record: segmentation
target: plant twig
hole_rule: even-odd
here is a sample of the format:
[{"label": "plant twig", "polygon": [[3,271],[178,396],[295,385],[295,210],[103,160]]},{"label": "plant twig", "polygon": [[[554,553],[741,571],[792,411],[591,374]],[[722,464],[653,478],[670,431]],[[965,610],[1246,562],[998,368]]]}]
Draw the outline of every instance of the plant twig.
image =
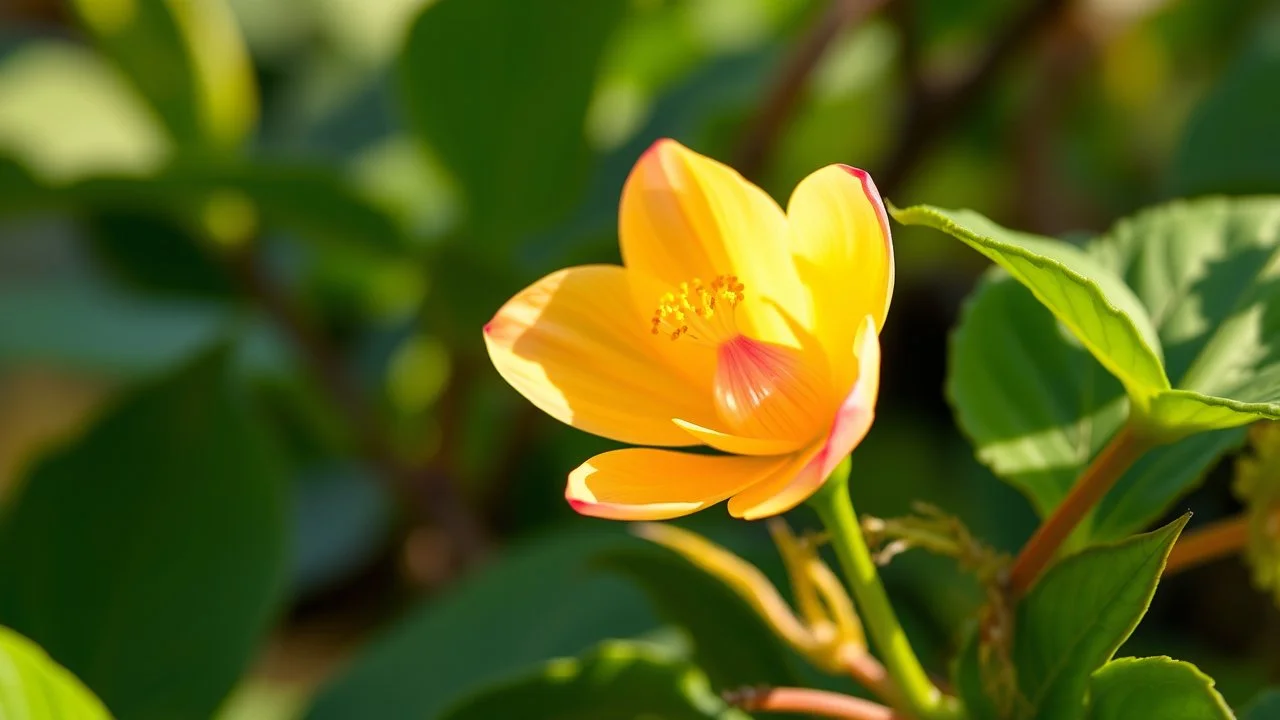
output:
[{"label": "plant twig", "polygon": [[1071,4],[1069,0],[1034,0],[1023,12],[1008,23],[969,71],[945,87],[932,91],[917,71],[910,80],[908,105],[898,142],[877,178],[877,184],[885,196],[894,196],[946,132],[985,95],[1008,63],[1030,43],[1036,40]]},{"label": "plant twig", "polygon": [[1248,516],[1244,514],[1218,521],[1183,534],[1174,547],[1167,560],[1164,575],[1170,575],[1199,566],[1214,560],[1241,553],[1245,550],[1249,542],[1250,529]]},{"label": "plant twig", "polygon": [[831,0],[826,11],[811,25],[790,54],[749,126],[737,153],[735,166],[744,176],[751,177],[757,175],[776,143],[784,127],[792,116],[809,77],[827,51],[843,30],[857,23],[883,5],[886,0]]},{"label": "plant twig", "polygon": [[1011,598],[1016,599],[1024,595],[1034,584],[1051,561],[1063,543],[1079,523],[1113,486],[1130,466],[1149,448],[1149,443],[1136,435],[1130,426],[1124,426],[1099,453],[1083,472],[1062,502],[1035,532],[1016,558],[1009,575],[1008,591]]},{"label": "plant twig", "polygon": [[226,257],[228,266],[244,292],[255,301],[295,348],[308,371],[349,423],[361,453],[395,492],[413,507],[417,507],[450,536],[456,546],[457,560],[463,567],[479,560],[487,553],[488,540],[477,518],[459,495],[447,474],[438,468],[414,466],[402,461],[389,439],[383,424],[353,380],[339,353],[296,303],[262,271],[252,244]]},{"label": "plant twig", "polygon": [[889,708],[860,698],[814,689],[781,687],[777,688],[749,688],[726,694],[726,700],[740,709],[749,712],[802,713],[815,717],[839,720],[904,720]]}]

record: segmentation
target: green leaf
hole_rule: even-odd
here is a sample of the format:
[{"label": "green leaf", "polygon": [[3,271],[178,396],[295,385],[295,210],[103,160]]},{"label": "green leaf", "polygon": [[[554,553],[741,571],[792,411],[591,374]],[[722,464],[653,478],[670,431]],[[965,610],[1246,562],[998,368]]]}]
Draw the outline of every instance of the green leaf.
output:
[{"label": "green leaf", "polygon": [[[1116,539],[1147,525],[1194,485],[1222,454],[1238,446],[1243,436],[1234,426],[1280,413],[1280,348],[1273,342],[1280,323],[1280,287],[1273,280],[1280,237],[1275,231],[1280,201],[1268,198],[1230,200],[1218,198],[1159,206],[1118,224],[1109,234],[1086,247],[1091,259],[1123,282],[1147,310],[1164,350],[1167,370],[1177,389],[1163,391],[1152,397],[1141,421],[1170,437],[1193,436],[1149,453],[1132,468],[1095,511],[1092,533],[1096,539]],[[948,391],[961,426],[972,439],[981,459],[1028,496],[1042,515],[1054,507],[1089,460],[1125,419],[1125,401],[1118,385],[1033,296],[1006,277],[992,275],[972,299],[954,336]]]},{"label": "green leaf", "polygon": [[966,210],[950,211],[922,205],[892,212],[896,220],[908,225],[925,225],[953,235],[998,264],[1030,290],[1123,385],[1137,404],[1144,407],[1157,392],[1170,388],[1160,356],[1161,347],[1149,317],[1137,298],[1122,280],[1079,249],[1066,243],[1007,230],[976,213]]},{"label": "green leaf", "polygon": [[7,628],[0,627],[0,716],[8,720],[109,720],[111,715],[97,698],[72,674],[52,659],[36,644]]},{"label": "green leaf", "polygon": [[94,690],[117,715],[141,719],[208,718],[250,662],[281,600],[286,560],[286,500],[278,463],[266,440],[267,431],[246,405],[224,349],[205,355],[172,376],[128,394],[74,443],[38,461],[9,506],[0,529],[0,621],[31,637]]},{"label": "green leaf", "polygon": [[1013,619],[1012,640],[1004,646],[987,642],[983,633],[972,632],[954,670],[956,686],[973,720],[1018,719],[1054,720],[1083,718],[1090,674],[1107,663],[1144,616],[1168,554],[1189,517],[1185,516],[1163,528],[1110,545],[1097,545],[1056,564],[1018,605]]},{"label": "green leaf", "polygon": [[623,580],[586,572],[589,558],[611,547],[638,546],[640,542],[613,527],[588,533],[581,529],[522,544],[440,597],[422,606],[376,641],[337,680],[321,690],[307,716],[311,720],[344,720],[355,717],[375,717],[381,720],[417,720],[434,717],[461,698],[538,662],[580,653],[605,637],[627,637],[652,629],[656,624],[642,595]]},{"label": "green leaf", "polygon": [[1273,91],[1280,83],[1280,15],[1273,13],[1270,20],[1259,24],[1238,55],[1223,72],[1188,120],[1172,162],[1167,184],[1172,196],[1187,196],[1210,193],[1242,194],[1280,191],[1280,165],[1274,159],[1280,156],[1280,140],[1272,120],[1280,114],[1280,95]]},{"label": "green leaf", "polygon": [[[977,456],[999,476],[1026,495],[1040,516],[1046,516],[1062,501],[1085,466],[1125,422],[1127,407],[1123,388],[1022,285],[1000,271],[987,276],[966,305],[952,339],[946,390],[959,424],[977,450]],[[1217,459],[1243,442],[1242,432],[1230,430],[1195,435],[1170,445],[1156,447],[1134,464],[1082,525],[1081,536],[1102,541],[1121,539],[1153,522],[1181,495],[1197,484]]]},{"label": "green leaf", "polygon": [[[464,192],[470,233],[487,249],[497,244],[510,247],[524,234],[547,227],[575,206],[585,182],[591,155],[585,139],[584,123],[603,52],[628,3],[623,0],[544,0],[534,3],[517,0],[441,0],[426,7],[411,28],[400,62],[401,93],[410,124],[450,169]],[[476,32],[482,28],[485,42],[475,42]]]},{"label": "green leaf", "polygon": [[533,674],[492,687],[453,707],[442,715],[440,720],[487,720],[518,717],[524,720],[730,720],[747,718],[745,714],[731,708],[713,691],[707,677],[696,667],[669,649],[656,645],[631,641],[608,641],[579,659],[559,659],[548,662]]},{"label": "green leaf", "polygon": [[1087,716],[1090,720],[1129,720],[1133,718],[1148,717],[1164,720],[1234,720],[1234,715],[1215,689],[1213,680],[1191,664],[1166,657],[1125,658],[1112,661],[1093,674],[1090,683],[1090,695]]},{"label": "green leaf", "polygon": [[1013,631],[1012,659],[1017,675],[1019,717],[1052,720],[1081,717],[1090,675],[1109,660],[1133,631],[1148,608],[1167,556],[1189,516],[1184,516],[1164,528],[1111,545],[1091,548],[1060,562],[1050,570],[1017,606]]},{"label": "green leaf", "polygon": [[1276,344],[1276,330],[1280,328],[1280,231],[1280,197],[1236,199],[1212,198],[1189,202],[1176,202],[1151,209],[1119,223],[1098,244],[1097,253],[1122,273],[1164,330],[1169,375],[1177,389],[1155,398],[1149,422],[1174,431],[1193,432],[1245,424],[1261,417],[1280,418],[1280,348]]},{"label": "green leaf", "polygon": [[233,14],[224,0],[73,0],[71,4],[83,25],[107,55],[149,103],[180,144],[202,146],[214,151],[238,148],[257,121],[257,92],[253,69]]},{"label": "green leaf", "polygon": [[728,588],[671,551],[654,547],[621,548],[601,554],[597,561],[602,567],[615,570],[635,581],[642,587],[663,619],[687,631],[692,640],[694,661],[707,673],[716,688],[764,685],[796,686],[798,680],[788,661],[791,652],[753,610]]},{"label": "green leaf", "polygon": [[[930,225],[958,237],[995,261],[1032,292],[1126,388],[1139,422],[1147,431],[1168,439],[1246,424],[1260,418],[1280,419],[1280,353],[1268,343],[1280,321],[1270,309],[1280,292],[1274,280],[1280,255],[1280,235],[1275,229],[1280,212],[1280,198],[1213,199],[1156,207],[1120,224],[1087,255],[1062,242],[1011,232],[970,211],[945,211],[923,205],[893,212],[902,223]],[[1157,354],[1161,346],[1153,323],[1172,325],[1167,331],[1179,345],[1170,348],[1169,375],[1181,379],[1174,389]],[[1198,346],[1198,352],[1187,357],[1187,345]],[[1123,279],[1110,268],[1125,267]]]},{"label": "green leaf", "polygon": [[1262,693],[1251,702],[1242,712],[1240,716],[1241,720],[1280,720],[1280,689],[1270,689]]}]

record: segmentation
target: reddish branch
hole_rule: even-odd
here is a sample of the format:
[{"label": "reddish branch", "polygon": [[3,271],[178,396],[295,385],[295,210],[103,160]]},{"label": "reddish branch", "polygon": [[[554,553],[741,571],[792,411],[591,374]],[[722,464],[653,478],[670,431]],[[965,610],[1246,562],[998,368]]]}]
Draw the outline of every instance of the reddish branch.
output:
[{"label": "reddish branch", "polygon": [[748,688],[726,695],[726,699],[733,705],[747,712],[800,713],[815,717],[842,720],[903,720],[890,708],[863,699],[820,690],[801,688]]}]

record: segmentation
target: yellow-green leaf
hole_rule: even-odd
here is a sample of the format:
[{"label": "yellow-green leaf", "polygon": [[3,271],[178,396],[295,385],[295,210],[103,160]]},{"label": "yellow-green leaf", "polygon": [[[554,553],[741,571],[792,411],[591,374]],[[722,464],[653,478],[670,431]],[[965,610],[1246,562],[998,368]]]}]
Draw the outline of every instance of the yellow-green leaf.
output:
[{"label": "yellow-green leaf", "polygon": [[1067,243],[1012,231],[999,226],[979,214],[966,210],[951,211],[923,205],[892,210],[894,217],[904,224],[934,227],[955,236],[1005,269],[1034,294],[1123,385],[1136,404],[1144,408],[1158,392],[1171,388],[1162,364],[1160,343],[1145,309],[1123,281],[1081,250]]},{"label": "yellow-green leaf", "polygon": [[35,643],[10,629],[0,626],[0,717],[9,720],[110,720],[111,715],[99,700],[70,672],[56,662]]},{"label": "yellow-green leaf", "polygon": [[237,148],[256,124],[258,109],[257,89],[253,69],[233,13],[224,0],[75,0],[71,2],[82,24],[159,115],[177,142],[221,150]]},{"label": "yellow-green leaf", "polygon": [[1134,718],[1158,718],[1162,720],[1235,720],[1230,709],[1214,687],[1214,680],[1191,664],[1166,657],[1122,658],[1110,662],[1091,676],[1087,720],[1130,720]]}]

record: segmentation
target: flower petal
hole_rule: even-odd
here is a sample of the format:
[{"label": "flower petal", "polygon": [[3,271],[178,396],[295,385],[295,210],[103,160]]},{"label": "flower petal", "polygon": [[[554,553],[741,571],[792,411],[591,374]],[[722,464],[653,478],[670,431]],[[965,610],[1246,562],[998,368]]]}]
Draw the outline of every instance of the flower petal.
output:
[{"label": "flower petal", "polygon": [[696,444],[692,436],[671,422],[677,416],[701,425],[715,422],[716,414],[712,400],[713,357],[704,358],[697,346],[686,347],[681,367],[673,367],[661,352],[662,340],[651,335],[648,318],[642,317],[632,301],[633,287],[642,280],[620,267],[601,265],[570,268],[544,277],[512,298],[485,327],[485,339],[491,359],[503,378],[543,411],[564,422],[591,433],[633,444],[676,446]]},{"label": "flower petal", "polygon": [[872,315],[877,333],[883,326],[893,291],[895,272],[891,236],[883,202],[870,176],[864,171],[844,165],[832,165],[812,173],[797,186],[788,204],[788,218],[792,229],[795,260],[800,276],[812,294],[815,335],[822,341],[840,380],[851,383],[856,370],[848,353],[863,316]]},{"label": "flower petal", "polygon": [[619,235],[625,265],[673,286],[696,277],[705,280],[732,273],[746,286],[746,299],[737,311],[752,338],[794,346],[796,339],[783,314],[787,312],[807,327],[809,316],[808,296],[801,285],[790,254],[790,234],[786,218],[775,201],[728,166],[694,152],[671,140],[659,140],[640,158],[624,186],[620,208]]},{"label": "flower petal", "polygon": [[659,520],[686,515],[724,500],[742,489],[766,478],[790,461],[790,456],[755,457],[726,455],[701,455],[665,450],[633,448],[607,452],[592,458],[570,474],[566,490],[566,498],[577,512],[585,515],[623,520]]},{"label": "flower petal", "polygon": [[757,438],[740,436],[705,427],[677,418],[673,422],[704,444],[721,451],[741,455],[776,455],[789,453],[799,449],[796,442],[788,439],[770,438]]},{"label": "flower petal", "polygon": [[858,332],[855,350],[859,374],[852,390],[839,410],[825,441],[809,453],[797,454],[800,459],[790,474],[780,472],[766,481],[753,486],[734,496],[729,502],[729,511],[734,516],[752,520],[786,512],[810,497],[822,484],[836,467],[865,437],[873,422],[880,377],[880,349],[874,318],[867,315]]}]

